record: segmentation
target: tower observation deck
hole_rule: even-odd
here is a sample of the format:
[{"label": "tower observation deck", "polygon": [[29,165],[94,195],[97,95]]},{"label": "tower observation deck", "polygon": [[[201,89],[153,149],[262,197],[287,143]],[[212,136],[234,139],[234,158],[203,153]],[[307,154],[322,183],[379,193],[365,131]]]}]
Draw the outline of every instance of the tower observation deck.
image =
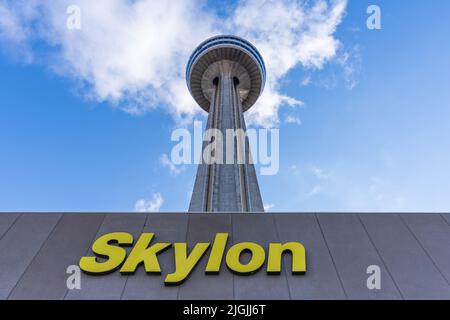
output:
[{"label": "tower observation deck", "polygon": [[[227,131],[246,133],[246,127],[243,113],[252,107],[262,92],[265,84],[266,72],[263,60],[257,49],[250,42],[235,36],[222,35],[211,38],[203,42],[195,49],[188,62],[186,72],[187,85],[191,94],[200,107],[209,113],[207,122],[206,129],[216,129],[222,134],[223,144],[217,144],[218,151],[222,151],[222,162],[217,161],[213,152],[214,161],[204,161],[202,151],[202,160],[199,165],[189,208],[189,212],[263,212],[264,209],[256,174],[252,159],[248,137],[237,134],[232,137],[233,142],[227,141]],[[215,139],[211,138],[204,141],[203,150]],[[226,146],[233,143],[232,153]]]}]

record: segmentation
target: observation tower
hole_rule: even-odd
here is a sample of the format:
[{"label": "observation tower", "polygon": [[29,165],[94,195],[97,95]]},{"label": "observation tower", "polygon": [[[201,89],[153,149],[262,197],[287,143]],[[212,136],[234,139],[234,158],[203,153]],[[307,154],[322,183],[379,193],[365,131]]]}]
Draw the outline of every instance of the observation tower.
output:
[{"label": "observation tower", "polygon": [[[227,35],[222,35],[210,38],[199,45],[192,54],[187,65],[186,74],[187,85],[191,94],[200,107],[209,113],[206,128],[207,132],[211,129],[219,130],[223,138],[223,143],[216,145],[218,152],[213,151],[206,162],[202,154],[202,160],[199,165],[189,208],[189,212],[265,212],[250,149],[243,113],[252,107],[262,92],[265,84],[266,74],[264,62],[258,50],[249,42],[239,37]],[[202,150],[217,139],[212,137],[205,137]],[[234,137],[228,139],[227,131],[235,132]],[[234,143],[233,148],[226,148],[230,143]],[[218,161],[219,157],[222,150],[222,162]]]}]

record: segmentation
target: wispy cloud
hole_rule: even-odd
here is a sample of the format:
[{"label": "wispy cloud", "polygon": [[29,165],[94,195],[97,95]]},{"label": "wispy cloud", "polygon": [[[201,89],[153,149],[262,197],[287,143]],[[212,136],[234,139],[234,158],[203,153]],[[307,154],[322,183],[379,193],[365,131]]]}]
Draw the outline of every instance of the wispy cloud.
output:
[{"label": "wispy cloud", "polygon": [[324,180],[328,179],[328,175],[324,173],[323,169],[319,168],[320,167],[313,166],[311,169],[311,171],[315,177],[320,178],[318,179]]},{"label": "wispy cloud", "polygon": [[[73,3],[69,0],[53,1],[24,0],[20,1],[1,1],[0,6],[0,42],[4,48],[14,46],[30,57],[45,58],[52,70],[75,81],[87,97],[101,102],[105,101],[116,107],[132,114],[142,114],[158,107],[165,108],[176,120],[190,119],[200,111],[186,89],[184,74],[184,69],[189,56],[198,43],[210,36],[222,33],[230,33],[245,37],[256,45],[265,59],[268,71],[268,81],[264,92],[256,106],[249,111],[248,119],[255,124],[270,126],[278,122],[278,112],[281,105],[298,106],[301,102],[280,92],[280,82],[290,70],[299,65],[309,69],[320,69],[329,61],[335,58],[339,45],[334,33],[342,18],[346,7],[347,0],[320,0],[316,1],[274,0],[261,1],[251,0],[240,0],[234,9],[219,17],[213,8],[207,8],[204,1],[184,0],[180,1],[162,0],[158,1],[148,0],[135,1],[119,0],[78,0],[82,21],[80,30],[70,30],[66,28],[66,8]],[[50,53],[43,57],[39,57],[41,50],[34,50],[37,44],[47,46]]]},{"label": "wispy cloud", "polygon": [[267,204],[265,205],[264,206],[264,211],[267,212],[268,212],[276,206],[273,204]]},{"label": "wispy cloud", "polygon": [[316,195],[321,192],[322,188],[320,186],[316,185],[316,187],[315,185],[307,195],[309,197]]},{"label": "wispy cloud", "polygon": [[169,169],[170,173],[170,174],[175,176],[180,174],[182,172],[182,168],[178,168],[169,158],[167,155],[168,154],[163,154],[160,158],[160,162],[162,166]]},{"label": "wispy cloud", "polygon": [[296,177],[291,180],[298,182],[299,186],[298,191],[300,196],[305,198],[309,198],[320,194],[324,194],[327,190],[330,180],[331,176],[328,172],[316,165],[308,164],[292,164],[289,168],[289,176],[292,178],[294,175]]},{"label": "wispy cloud", "polygon": [[303,78],[300,82],[300,86],[308,86],[311,82],[311,77],[309,74],[307,77]]},{"label": "wispy cloud", "polygon": [[160,193],[153,193],[150,199],[141,199],[137,201],[136,202],[134,207],[136,212],[159,212],[161,207],[164,203],[164,199]]},{"label": "wispy cloud", "polygon": [[287,115],[285,118],[284,122],[288,124],[294,124],[301,125],[302,122],[301,121],[299,117],[297,116],[291,115]]},{"label": "wispy cloud", "polygon": [[299,175],[301,172],[301,171],[298,165],[294,164],[289,167],[289,172],[295,175]]},{"label": "wispy cloud", "polygon": [[350,49],[351,50],[346,50],[339,54],[337,58],[337,62],[342,68],[343,76],[349,90],[353,90],[358,84],[358,75],[360,71],[362,61],[361,57],[360,48],[357,44]]}]

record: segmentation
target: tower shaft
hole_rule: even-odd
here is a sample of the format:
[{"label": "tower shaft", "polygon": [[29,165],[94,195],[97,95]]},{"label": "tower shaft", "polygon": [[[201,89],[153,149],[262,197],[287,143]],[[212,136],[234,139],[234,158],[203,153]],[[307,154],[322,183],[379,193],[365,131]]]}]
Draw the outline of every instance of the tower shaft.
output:
[{"label": "tower shaft", "polygon": [[[263,212],[264,209],[250,150],[249,138],[245,134],[246,130],[238,78],[239,70],[239,65],[231,61],[223,60],[216,63],[216,67],[219,71],[219,75],[213,80],[206,135],[203,145],[202,160],[197,173],[189,209],[190,212]],[[221,133],[222,143],[215,143],[216,151],[209,153],[207,147],[216,141],[217,137],[211,138],[208,134],[213,129]]]}]

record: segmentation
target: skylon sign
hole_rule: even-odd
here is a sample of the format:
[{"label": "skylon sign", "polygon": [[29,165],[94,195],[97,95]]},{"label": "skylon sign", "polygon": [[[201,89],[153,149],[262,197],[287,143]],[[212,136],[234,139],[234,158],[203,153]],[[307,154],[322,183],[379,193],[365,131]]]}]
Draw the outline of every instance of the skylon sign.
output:
[{"label": "skylon sign", "polygon": [[[173,247],[175,269],[173,273],[167,274],[164,281],[165,285],[178,285],[184,282],[200,260],[210,248],[208,261],[205,270],[205,274],[219,274],[224,256],[227,268],[232,272],[239,275],[250,275],[261,269],[266,261],[266,250],[260,245],[253,242],[243,242],[235,244],[229,248],[225,254],[227,242],[229,237],[228,233],[217,233],[212,245],[208,242],[197,243],[188,254],[187,243],[151,243],[155,237],[155,233],[143,233],[135,243],[132,234],[124,232],[115,232],[106,234],[100,237],[93,243],[92,248],[95,256],[85,256],[80,259],[79,266],[86,273],[98,275],[112,272],[118,269],[121,274],[133,274],[139,265],[143,264],[146,272],[154,274],[162,274],[158,259],[158,254]],[[268,248],[266,273],[271,274],[280,274],[283,254],[290,253],[292,258],[291,274],[304,274],[306,270],[306,252],[304,246],[298,242],[287,242],[285,243],[270,243]],[[250,258],[248,262],[242,263],[240,257],[245,252],[249,252]],[[126,246],[134,246],[127,257]]]}]

